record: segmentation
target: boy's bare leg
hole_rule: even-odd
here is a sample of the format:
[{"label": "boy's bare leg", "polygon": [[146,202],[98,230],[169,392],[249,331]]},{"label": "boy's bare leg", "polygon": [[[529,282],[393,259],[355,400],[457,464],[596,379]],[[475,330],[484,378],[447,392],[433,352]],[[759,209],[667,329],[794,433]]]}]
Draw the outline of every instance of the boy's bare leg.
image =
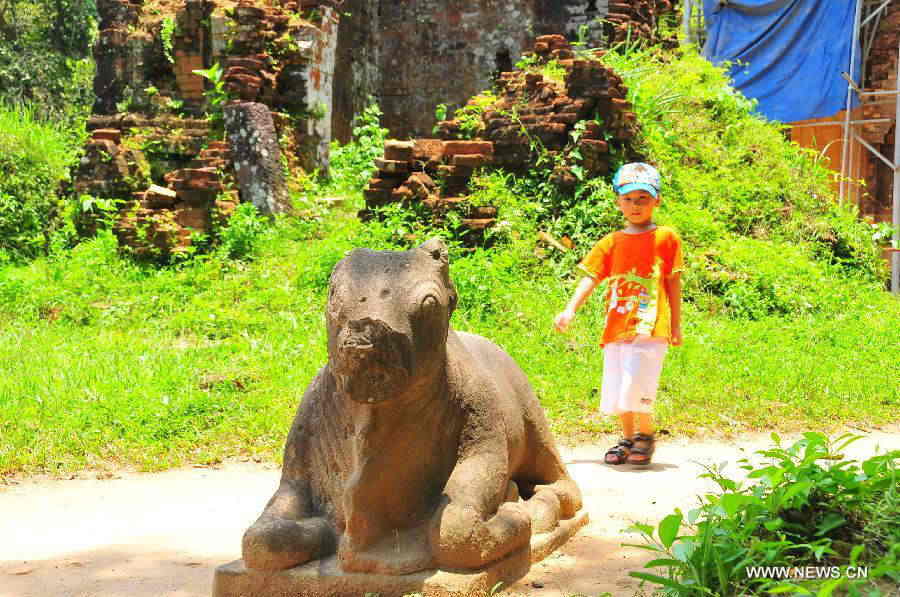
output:
[{"label": "boy's bare leg", "polygon": [[623,438],[630,440],[634,435],[635,429],[634,412],[626,412],[619,415],[622,429]]},{"label": "boy's bare leg", "polygon": [[638,413],[637,421],[638,425],[638,429],[640,433],[645,435],[652,436],[654,432],[652,414],[648,413]]}]

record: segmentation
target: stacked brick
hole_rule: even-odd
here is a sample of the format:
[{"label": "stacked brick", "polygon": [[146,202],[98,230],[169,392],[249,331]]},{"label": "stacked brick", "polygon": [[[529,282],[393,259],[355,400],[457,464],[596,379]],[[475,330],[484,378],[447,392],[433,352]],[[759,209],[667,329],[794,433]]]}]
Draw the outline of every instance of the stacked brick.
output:
[{"label": "stacked brick", "polygon": [[185,118],[173,116],[159,116],[151,117],[133,113],[124,113],[110,116],[98,115],[92,116],[87,120],[86,129],[93,132],[99,129],[116,129],[120,131],[120,140],[132,146],[142,145],[154,147],[157,152],[170,155],[177,160],[186,161],[194,158],[205,145],[211,132],[209,120],[198,118]]},{"label": "stacked brick", "polygon": [[237,207],[238,197],[224,193],[223,176],[229,176],[230,160],[227,143],[213,142],[186,168],[175,170],[165,175],[166,186],[151,185],[147,190],[135,194],[135,200],[127,204],[114,228],[121,245],[130,247],[133,254],[140,257],[165,258],[187,252],[198,235],[208,236],[213,231],[213,224],[223,224]]},{"label": "stacked brick", "polygon": [[257,101],[265,87],[266,102],[270,104],[273,93],[275,76],[270,66],[266,47],[277,38],[274,26],[285,26],[290,18],[285,14],[269,14],[266,8],[242,1],[233,9],[232,18],[233,24],[230,39],[231,48],[227,59],[225,76],[226,88],[233,96],[245,101]]},{"label": "stacked brick", "polygon": [[[158,100],[177,97],[182,103],[182,109],[199,115],[203,112],[204,96],[204,79],[192,72],[205,66],[209,42],[206,25],[214,5],[211,0],[185,0],[169,3],[178,10],[164,17],[159,5],[143,0],[98,0],[98,12],[100,16],[100,30],[94,52],[97,68],[94,84],[97,99],[93,110],[99,114],[115,114],[125,104],[128,110],[137,110],[148,113],[159,111]],[[175,20],[169,48],[165,47],[163,29],[167,17]],[[146,93],[148,86],[157,89],[155,94]]]},{"label": "stacked brick", "polygon": [[[637,130],[636,117],[625,97],[627,92],[620,77],[594,59],[575,59],[570,45],[562,35],[548,35],[537,38],[534,53],[540,61],[557,60],[566,72],[564,84],[544,78],[539,72],[503,72],[498,82],[499,101],[484,113],[485,137],[495,142],[498,165],[517,170],[527,169],[535,158],[533,147],[543,147],[554,157],[561,152],[567,164],[557,169],[554,179],[565,191],[571,191],[576,181],[570,167],[578,164],[589,177],[606,174],[609,170],[609,145],[627,150]],[[577,142],[570,144],[576,124],[583,121],[583,130],[579,133]],[[580,160],[572,160],[571,155],[582,155]]]},{"label": "stacked brick", "polygon": [[433,221],[439,222],[449,210],[460,213],[462,226],[470,232],[466,237],[475,241],[481,238],[481,233],[495,223],[497,212],[496,208],[475,203],[465,196],[469,191],[469,182],[476,167],[492,164],[494,154],[494,143],[482,140],[460,140],[419,139],[408,142],[392,140],[385,143],[384,157],[374,160],[377,171],[364,190],[366,209],[359,215],[364,218],[372,217],[375,208],[398,202],[413,209],[413,203],[419,203],[432,214]]},{"label": "stacked brick", "polygon": [[131,83],[134,76],[130,64],[134,59],[135,53],[143,62],[143,53],[132,48],[131,32],[135,27],[141,14],[143,0],[97,0],[97,8],[100,15],[98,37],[93,49],[96,66],[96,73],[94,81],[95,100],[94,112],[108,114],[115,112],[117,102],[121,100],[125,88]]},{"label": "stacked brick", "polygon": [[84,194],[99,198],[117,198],[130,195],[131,189],[138,185],[146,185],[149,181],[147,161],[140,150],[122,146],[122,131],[118,128],[94,128],[85,147],[85,151],[74,173],[73,180],[73,187],[76,194]]},{"label": "stacked brick", "polygon": [[[278,2],[258,0],[241,0],[236,3],[223,0],[182,0],[169,2],[164,12],[159,4],[143,0],[99,0],[98,7],[101,18],[99,39],[95,49],[97,68],[95,87],[98,97],[95,112],[112,115],[123,102],[143,112],[151,111],[159,98],[178,98],[183,104],[183,108],[198,115],[203,112],[205,80],[194,72],[219,61],[226,70],[226,79],[234,97],[247,101],[259,101],[275,107],[302,107],[305,93],[304,68],[319,58],[316,53],[323,34],[318,25],[301,17],[301,12],[328,5],[324,0],[297,2]],[[165,40],[164,26],[174,18],[171,40]],[[157,94],[153,95],[145,93],[147,87],[157,88]],[[171,41],[172,49],[165,47]]]},{"label": "stacked brick", "polygon": [[256,101],[281,107],[301,107],[304,94],[302,76],[299,71],[314,58],[315,42],[321,33],[313,23],[297,18],[297,11],[318,7],[323,2],[291,2],[267,5],[244,0],[235,6],[231,12],[231,20],[225,78],[227,88],[232,95],[244,101]]},{"label": "stacked brick", "polygon": [[208,34],[204,24],[209,18],[213,5],[206,0],[185,0],[183,9],[178,12],[175,21],[175,32],[172,39],[174,58],[174,72],[179,96],[187,108],[199,114],[204,106],[205,80],[193,71],[205,68],[205,50],[207,46]]},{"label": "stacked brick", "polygon": [[267,65],[267,56],[262,54],[237,57],[229,57],[226,62],[226,69],[224,78],[227,90],[231,95],[244,101],[257,101],[264,84],[269,83],[266,87],[267,95],[271,94],[273,75]]},{"label": "stacked brick", "polygon": [[659,16],[674,11],[672,0],[613,0],[608,4],[609,10],[605,20],[607,25],[606,37],[610,44],[624,41],[642,39],[657,43],[664,41],[659,36],[657,25]]},{"label": "stacked brick", "polygon": [[577,183],[576,168],[583,178],[607,175],[610,170],[610,152],[615,149],[629,159],[641,158],[632,149],[631,142],[637,131],[636,117],[626,97],[627,91],[620,77],[594,58],[576,58],[568,41],[561,34],[538,37],[533,50],[540,63],[556,59],[566,72],[564,83],[546,79],[538,72],[503,72],[498,81],[498,100],[483,111],[481,131],[477,139],[463,140],[460,122],[453,120],[439,122],[437,128],[440,139],[420,139],[405,143],[393,141],[386,144],[384,157],[374,161],[378,171],[364,192],[367,207],[361,215],[369,217],[375,208],[391,203],[419,201],[438,217],[450,209],[461,212],[464,225],[473,230],[483,230],[495,222],[497,210],[491,206],[472,205],[467,197],[471,175],[478,166],[495,166],[522,173],[533,167],[541,151],[556,164],[550,179],[564,192],[573,192]]},{"label": "stacked brick", "polygon": [[[166,117],[148,118],[133,114],[113,116],[92,116],[86,124],[91,134],[84,156],[74,174],[73,192],[101,198],[122,199],[133,198],[126,202],[114,227],[121,245],[137,256],[166,258],[189,249],[193,233],[210,234],[212,223],[223,224],[238,205],[236,192],[223,190],[222,176],[231,179],[233,170],[227,144],[223,142],[209,142],[210,126],[207,120]],[[97,224],[85,217],[80,224],[83,233],[91,233]],[[158,177],[161,184],[154,184],[150,170],[176,168]]]}]

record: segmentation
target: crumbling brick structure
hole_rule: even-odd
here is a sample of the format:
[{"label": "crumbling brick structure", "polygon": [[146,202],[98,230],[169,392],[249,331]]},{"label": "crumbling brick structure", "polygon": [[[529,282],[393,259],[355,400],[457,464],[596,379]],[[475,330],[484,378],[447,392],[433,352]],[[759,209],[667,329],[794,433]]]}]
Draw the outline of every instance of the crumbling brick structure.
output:
[{"label": "crumbling brick structure", "polygon": [[[534,46],[535,68],[501,73],[498,85],[500,92],[495,101],[483,109],[475,134],[468,139],[460,120],[438,122],[439,139],[416,139],[410,142],[390,141],[386,143],[384,157],[374,160],[378,172],[365,189],[366,208],[360,215],[365,218],[373,216],[376,208],[392,203],[420,203],[439,221],[448,210],[461,214],[463,226],[469,229],[468,239],[477,242],[481,239],[480,233],[495,223],[498,210],[493,206],[477,204],[469,199],[471,177],[477,168],[485,165],[523,173],[540,161],[552,163],[551,181],[564,193],[574,192],[580,175],[584,179],[608,174],[613,151],[630,160],[640,158],[630,143],[637,132],[637,123],[620,77],[602,64],[595,53],[576,54],[562,35],[539,36]],[[562,81],[547,78],[537,71],[552,58],[566,72]]]},{"label": "crumbling brick structure", "polygon": [[[76,190],[102,197],[131,198],[118,228],[125,243],[145,237],[129,231],[153,229],[139,220],[159,218],[172,233],[138,250],[166,254],[186,249],[191,236],[172,212],[182,201],[167,179],[182,181],[182,195],[200,185],[210,194],[236,188],[227,201],[247,200],[227,161],[216,168],[216,177],[206,175],[203,150],[208,141],[222,140],[222,90],[227,91],[233,101],[264,105],[270,109],[282,155],[291,167],[326,170],[333,125],[339,139],[349,140],[350,122],[375,97],[385,113],[382,123],[397,137],[431,132],[436,104],[448,103],[451,111],[475,94],[496,84],[507,85],[512,81],[503,78],[541,33],[562,30],[570,41],[580,35],[592,47],[619,40],[626,31],[630,37],[653,37],[657,16],[669,8],[669,0],[527,0],[479,0],[469,3],[445,0],[98,0],[100,35],[94,51],[97,64],[95,114],[88,129],[99,132],[76,176]],[[194,196],[189,205],[208,212],[204,218],[191,218],[191,222],[213,222],[214,202],[198,205]],[[562,122],[547,122],[541,130],[552,146]],[[218,84],[196,74],[217,65],[223,70]],[[147,199],[149,185],[175,192],[177,201],[163,199],[158,189]],[[507,161],[521,149],[499,151],[498,159]],[[116,138],[115,149],[104,142],[103,135]],[[198,226],[195,231],[208,235],[210,226]],[[210,91],[217,89],[220,97],[210,100]],[[556,56],[565,60],[570,47]],[[563,184],[571,178],[560,171]],[[463,167],[447,161],[447,168]]]},{"label": "crumbling brick structure", "polygon": [[[276,132],[270,133],[289,166],[306,170],[327,169],[330,139],[330,117],[338,16],[331,0],[98,0],[101,30],[94,51],[97,65],[95,114],[87,124],[93,135],[86,155],[74,177],[74,190],[100,197],[128,199],[116,228],[120,241],[138,254],[166,256],[188,249],[193,232],[209,236],[215,223],[228,215],[238,200],[250,200],[233,175],[232,160],[244,163],[243,156],[233,155],[222,125],[223,107],[230,102],[257,104],[271,111]],[[210,81],[195,72],[207,70]],[[211,67],[221,68],[218,82],[214,72]],[[283,198],[274,204],[287,205]]]},{"label": "crumbling brick structure", "polygon": [[335,138],[345,142],[350,138],[352,116],[360,112],[375,97],[384,112],[382,123],[395,137],[404,138],[429,135],[434,122],[434,110],[439,103],[447,104],[452,110],[465,104],[467,99],[492,86],[501,72],[510,71],[538,35],[562,33],[571,42],[583,35],[588,47],[604,47],[609,43],[626,39],[656,38],[656,24],[661,14],[671,11],[670,0],[473,0],[467,3],[455,0],[345,0],[341,10],[345,15],[340,24],[336,79],[342,83],[335,91],[335,108],[333,123]]}]

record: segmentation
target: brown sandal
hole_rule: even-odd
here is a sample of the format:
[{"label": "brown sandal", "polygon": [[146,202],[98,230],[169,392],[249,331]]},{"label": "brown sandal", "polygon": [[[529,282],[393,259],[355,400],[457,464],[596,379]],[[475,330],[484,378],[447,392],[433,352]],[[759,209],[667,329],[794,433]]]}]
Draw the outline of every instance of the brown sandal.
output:
[{"label": "brown sandal", "polygon": [[649,465],[653,454],[655,450],[655,439],[654,435],[650,435],[639,433],[633,437],[633,446],[626,459],[626,463],[634,465]]},{"label": "brown sandal", "polygon": [[633,442],[629,439],[623,438],[616,445],[612,447],[606,452],[604,460],[606,464],[613,465],[620,465],[625,464],[633,446]]}]

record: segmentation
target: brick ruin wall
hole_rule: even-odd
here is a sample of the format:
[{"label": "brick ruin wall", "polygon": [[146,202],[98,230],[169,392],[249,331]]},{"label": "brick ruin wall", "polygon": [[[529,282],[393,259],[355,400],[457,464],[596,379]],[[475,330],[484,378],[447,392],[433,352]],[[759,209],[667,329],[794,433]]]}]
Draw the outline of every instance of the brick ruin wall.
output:
[{"label": "brick ruin wall", "polygon": [[[332,96],[338,16],[330,0],[98,0],[100,31],[94,50],[97,65],[94,114],[86,125],[91,134],[84,157],[73,176],[72,193],[128,200],[115,227],[121,242],[139,255],[164,256],[190,249],[194,232],[206,235],[233,211],[239,201],[250,201],[250,190],[241,188],[233,166],[270,168],[284,159],[290,166],[308,171],[327,168],[331,129]],[[214,84],[194,72],[217,65],[223,69],[222,84],[231,97],[230,104],[257,104],[264,106],[278,153],[267,152],[268,164],[257,164],[258,156],[233,155],[223,124],[224,105],[210,106],[207,94]],[[260,203],[285,206],[285,201],[267,202],[264,198]],[[235,134],[253,135],[255,131],[239,130]],[[82,223],[89,232],[92,223]]]},{"label": "brick ruin wall", "polygon": [[587,25],[586,42],[593,48],[630,38],[656,38],[655,24],[659,16],[673,10],[669,0],[408,0],[346,0],[340,9],[344,14],[340,25],[336,80],[341,82],[335,93],[335,110],[332,121],[335,138],[345,142],[350,138],[353,114],[359,114],[372,98],[377,99],[384,114],[382,123],[396,138],[431,135],[436,105],[443,103],[452,111],[461,106],[472,96],[491,87],[501,72],[509,71],[540,34],[564,34],[570,42],[576,40],[582,26]]},{"label": "brick ruin wall", "polygon": [[[129,199],[115,228],[121,240],[138,254],[165,255],[190,249],[192,233],[207,235],[252,193],[240,186],[257,165],[250,157],[234,155],[222,121],[222,105],[213,119],[207,96],[213,84],[194,72],[220,64],[231,102],[260,103],[269,109],[282,158],[291,166],[308,171],[328,169],[328,147],[332,138],[349,139],[353,118],[374,98],[384,110],[383,124],[397,137],[430,135],[437,103],[460,107],[470,97],[502,81],[500,73],[508,73],[540,34],[564,32],[569,41],[586,32],[591,47],[635,37],[653,38],[656,18],[671,9],[670,0],[531,0],[523,3],[510,0],[412,0],[405,2],[385,0],[98,0],[100,32],[95,48],[96,64],[94,116],[87,123],[92,135],[70,191],[102,198]],[[252,199],[256,205],[285,205],[283,189],[275,197]],[[257,114],[247,122],[259,121],[257,110],[230,110],[231,114]],[[234,129],[233,133],[251,137],[255,132]],[[244,175],[235,177],[235,162]],[[273,171],[272,165],[258,165],[264,170]]]},{"label": "brick ruin wall", "polygon": [[[674,0],[404,0],[97,0],[101,29],[96,43],[95,114],[87,123],[92,135],[68,192],[129,201],[116,228],[121,240],[139,253],[164,254],[190,249],[192,233],[208,234],[242,202],[251,200],[241,187],[233,165],[238,160],[244,173],[258,165],[233,153],[222,122],[207,118],[209,83],[193,72],[221,64],[226,86],[235,99],[268,107],[281,158],[303,171],[327,170],[330,140],[349,141],[354,116],[375,100],[385,113],[382,122],[396,138],[431,137],[437,104],[447,104],[451,114],[482,90],[507,83],[503,79],[539,35],[562,33],[569,42],[583,36],[591,48],[638,37],[662,43],[655,25],[663,14],[672,12]],[[884,90],[896,89],[900,27],[900,5],[888,5],[871,49],[866,88]],[[893,172],[874,156],[865,175],[869,194],[860,203],[862,213],[878,221],[890,221]],[[888,157],[893,157],[895,133],[892,122],[863,126],[864,138]],[[867,102],[863,109],[866,118],[895,118],[893,98]],[[439,165],[465,170],[469,157],[457,158],[450,151]],[[259,205],[285,205],[283,189],[277,198],[251,199]],[[88,217],[79,225],[88,233],[95,226]],[[485,215],[490,209],[470,212]],[[272,164],[258,166],[272,171]]]},{"label": "brick ruin wall", "polygon": [[508,171],[525,172],[537,162],[540,152],[555,165],[548,179],[564,193],[574,193],[578,175],[588,178],[609,174],[612,154],[619,153],[629,160],[643,157],[634,152],[631,142],[638,130],[635,114],[626,98],[627,90],[618,76],[599,61],[602,51],[576,55],[566,38],[560,35],[538,36],[532,54],[539,65],[556,59],[565,73],[563,81],[547,78],[539,72],[516,70],[501,73],[498,82],[499,93],[495,101],[483,109],[476,135],[469,136],[457,120],[441,121],[437,126],[439,138],[418,138],[411,141],[390,140],[386,143],[383,157],[375,160],[376,172],[364,191],[366,208],[359,215],[364,218],[378,216],[376,209],[395,202],[426,215],[434,223],[443,222],[449,212],[457,213],[466,243],[474,245],[484,242],[484,231],[496,225],[497,207],[482,204],[472,195],[471,178],[478,167],[501,167]]},{"label": "brick ruin wall", "polygon": [[[900,4],[891,2],[882,18],[869,55],[866,88],[874,90],[897,90],[898,46],[900,42]],[[888,222],[892,221],[893,174],[890,168],[872,154],[866,176],[866,184],[869,195],[860,201],[861,212],[875,220]],[[896,134],[895,123],[886,122],[863,125],[863,137],[888,159],[893,159]],[[891,96],[877,97],[867,102],[863,108],[864,118],[896,119],[896,98]]]}]

